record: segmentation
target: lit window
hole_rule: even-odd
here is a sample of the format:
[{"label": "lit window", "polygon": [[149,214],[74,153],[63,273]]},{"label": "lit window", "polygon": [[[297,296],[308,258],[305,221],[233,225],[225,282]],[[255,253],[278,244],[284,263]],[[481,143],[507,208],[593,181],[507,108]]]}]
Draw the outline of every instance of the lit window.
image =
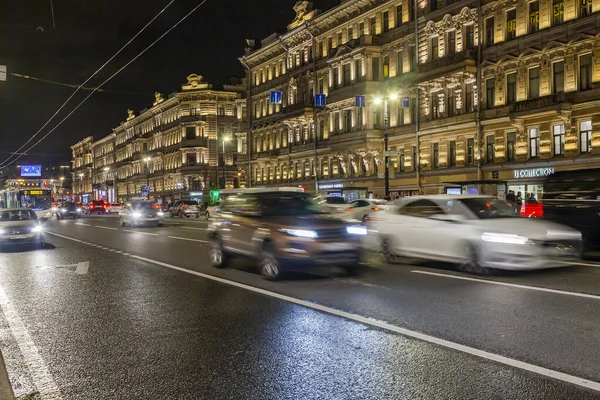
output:
[{"label": "lit window", "polygon": [[592,124],[591,119],[587,121],[582,121],[579,123],[580,139],[580,146],[581,152],[591,152],[592,148]]}]

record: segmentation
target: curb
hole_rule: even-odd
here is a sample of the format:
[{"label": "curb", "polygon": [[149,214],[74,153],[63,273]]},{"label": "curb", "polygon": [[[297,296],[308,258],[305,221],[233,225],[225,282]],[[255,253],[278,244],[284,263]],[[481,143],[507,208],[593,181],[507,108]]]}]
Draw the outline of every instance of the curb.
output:
[{"label": "curb", "polygon": [[0,399],[11,400],[15,399],[11,384],[6,370],[3,358],[0,352]]}]

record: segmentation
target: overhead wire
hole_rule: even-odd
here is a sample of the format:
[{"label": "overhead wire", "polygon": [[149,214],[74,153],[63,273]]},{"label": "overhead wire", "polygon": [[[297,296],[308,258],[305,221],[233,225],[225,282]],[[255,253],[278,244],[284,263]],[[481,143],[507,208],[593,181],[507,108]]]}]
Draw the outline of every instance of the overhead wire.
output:
[{"label": "overhead wire", "polygon": [[[33,140],[37,137],[40,133],[59,113],[66,106],[79,90],[103,69],[138,37],[142,33],[169,7],[176,1],[172,0],[164,7],[143,27],[111,57],[91,75],[80,85],[79,85],[67,99],[59,108],[33,136],[18,149],[14,153],[18,153]],[[0,164],[0,168],[4,167],[11,159],[13,154]]]},{"label": "overhead wire", "polygon": [[[10,73],[10,75],[20,78],[38,81],[51,84],[67,87],[74,88],[78,88],[81,90],[93,91],[94,87],[86,87],[81,85],[71,84],[36,77],[17,73]],[[153,96],[153,94],[149,93],[134,92],[128,91],[123,91],[104,89],[99,89],[98,87],[97,92],[109,93],[128,94],[144,96]]]},{"label": "overhead wire", "polygon": [[[209,0],[204,0],[191,10],[177,22],[131,60],[113,74],[99,85],[96,88],[100,88],[112,79],[136,60],[174,29],[194,12]],[[94,94],[97,89],[95,89],[87,96],[68,114],[53,128],[40,139],[15,159],[8,164],[3,163],[0,167],[1,168],[14,163],[24,155],[25,155],[40,143],[60,126],[82,105]]]}]

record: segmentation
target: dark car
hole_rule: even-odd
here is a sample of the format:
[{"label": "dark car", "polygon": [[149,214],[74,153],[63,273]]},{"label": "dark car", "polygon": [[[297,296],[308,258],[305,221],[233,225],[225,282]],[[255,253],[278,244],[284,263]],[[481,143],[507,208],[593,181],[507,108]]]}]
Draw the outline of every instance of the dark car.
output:
[{"label": "dark car", "polygon": [[105,202],[101,200],[95,200],[89,203],[89,205],[88,214],[95,214],[93,213],[100,214],[106,214],[107,212],[108,204]]},{"label": "dark car", "polygon": [[575,228],[581,232],[583,243],[583,252],[600,251],[600,193],[600,168],[574,171],[562,171],[549,176],[544,186],[543,203],[544,218]]},{"label": "dark car", "polygon": [[57,219],[70,218],[79,218],[82,212],[81,207],[74,203],[65,203],[58,207],[57,214]]},{"label": "dark car", "polygon": [[45,242],[43,237],[41,221],[37,217],[34,211],[29,209],[22,209],[17,208],[13,209],[4,209],[0,210],[0,249],[10,246],[17,245],[35,245],[39,247],[43,247]]}]

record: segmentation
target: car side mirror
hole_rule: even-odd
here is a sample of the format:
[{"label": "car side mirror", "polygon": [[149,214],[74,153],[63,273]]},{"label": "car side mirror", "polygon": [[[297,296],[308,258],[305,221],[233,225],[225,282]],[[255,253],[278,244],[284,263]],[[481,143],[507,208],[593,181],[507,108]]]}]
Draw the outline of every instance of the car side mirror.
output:
[{"label": "car side mirror", "polygon": [[431,219],[447,222],[450,222],[457,223],[462,221],[466,219],[461,215],[457,214],[435,214],[428,217]]}]

